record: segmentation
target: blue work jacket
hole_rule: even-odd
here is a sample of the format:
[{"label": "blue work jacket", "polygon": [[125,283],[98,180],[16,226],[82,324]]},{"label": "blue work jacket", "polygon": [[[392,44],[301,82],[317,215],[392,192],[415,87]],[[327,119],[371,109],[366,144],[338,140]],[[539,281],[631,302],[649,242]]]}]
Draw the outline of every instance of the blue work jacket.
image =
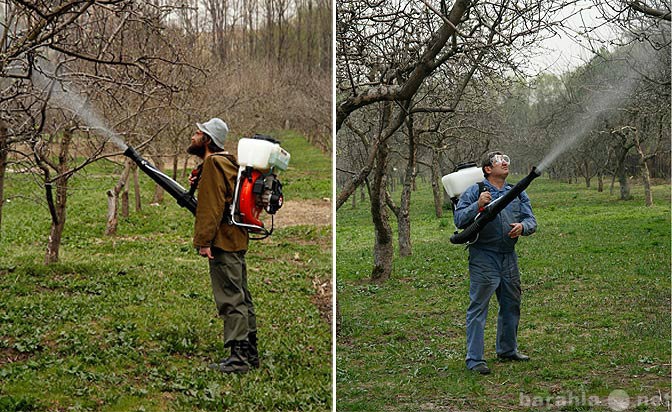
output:
[{"label": "blue work jacket", "polygon": [[[537,223],[532,211],[530,200],[524,190],[519,196],[510,203],[490,222],[486,224],[479,234],[478,240],[469,247],[490,251],[504,253],[513,252],[518,238],[512,239],[507,235],[511,229],[510,223],[523,223],[523,237],[536,232]],[[466,189],[461,195],[454,214],[454,221],[456,226],[461,229],[465,228],[471,224],[478,213],[478,207],[479,187],[477,183]],[[501,190],[491,184],[488,180],[484,178],[483,183],[492,196],[491,202],[498,199],[508,192],[513,186],[507,182]]]}]

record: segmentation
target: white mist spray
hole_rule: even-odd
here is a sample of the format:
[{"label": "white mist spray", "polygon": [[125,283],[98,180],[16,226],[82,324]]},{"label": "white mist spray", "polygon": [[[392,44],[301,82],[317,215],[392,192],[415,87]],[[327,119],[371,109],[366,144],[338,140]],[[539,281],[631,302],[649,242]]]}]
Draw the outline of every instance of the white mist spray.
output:
[{"label": "white mist spray", "polygon": [[[611,83],[607,89],[596,89],[588,98],[584,105],[587,113],[574,117],[570,131],[560,138],[552,149],[542,160],[537,167],[537,171],[541,173],[563,153],[572,147],[582,139],[588,136],[595,123],[604,112],[614,109],[631,94],[636,85],[640,75],[625,63],[620,62],[626,66],[625,71],[621,76],[609,76],[613,78],[619,78],[623,80],[615,84]],[[647,63],[652,65],[653,51],[642,48],[632,48],[626,59],[637,60],[642,67],[646,67]]]},{"label": "white mist spray", "polygon": [[[50,80],[56,83],[52,86],[51,97],[59,106],[66,108],[74,112],[79,119],[93,130],[113,143],[122,150],[126,150],[128,146],[119,135],[109,128],[95,110],[76,88],[72,83],[61,80],[55,72],[51,63],[43,59],[39,59],[36,65],[39,70],[33,70],[32,77],[34,84],[45,90],[49,86]],[[42,72],[46,73],[51,78],[49,79],[40,72]]]},{"label": "white mist spray", "polygon": [[588,112],[580,116],[576,116],[573,120],[574,124],[571,126],[571,131],[560,139],[553,148],[542,160],[536,168],[541,173],[563,153],[571,148],[579,141],[587,136],[599,117],[604,111],[614,107],[631,93],[635,80],[632,75],[618,89],[594,91],[585,105]]}]

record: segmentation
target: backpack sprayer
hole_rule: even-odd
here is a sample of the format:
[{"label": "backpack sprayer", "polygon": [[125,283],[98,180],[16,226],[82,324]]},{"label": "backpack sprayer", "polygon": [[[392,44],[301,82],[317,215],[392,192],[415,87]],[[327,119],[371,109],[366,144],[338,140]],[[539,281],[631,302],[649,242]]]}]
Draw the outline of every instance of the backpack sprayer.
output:
[{"label": "backpack sprayer", "polygon": [[[477,239],[478,233],[491,221],[510,203],[520,195],[529,185],[533,180],[542,174],[534,166],[530,173],[509,190],[506,194],[485,206],[484,210],[477,215],[472,223],[461,232],[456,231],[450,238],[450,242],[454,244],[474,243]],[[453,205],[453,212],[460,194],[468,187],[482,180],[483,176],[482,170],[476,167],[475,163],[460,164],[454,173],[447,175],[442,178],[442,182],[446,191],[451,198]]]},{"label": "backpack sprayer", "polygon": [[459,196],[470,186],[478,182],[483,180],[484,176],[481,168],[477,167],[475,162],[468,162],[458,164],[454,172],[442,177],[442,183],[451,201],[451,209],[454,212],[459,200]]},{"label": "backpack sprayer", "polygon": [[[251,138],[243,138],[238,143],[238,158],[239,170],[236,182],[233,205],[231,209],[231,220],[234,225],[245,228],[252,233],[263,235],[261,237],[250,238],[256,240],[268,237],[273,231],[273,216],[283,205],[282,185],[274,172],[278,170],[286,170],[291,156],[288,152],[280,147],[279,142],[269,136],[261,135],[256,135]],[[264,227],[264,223],[258,218],[262,210],[271,215],[271,225],[270,230]]]},{"label": "backpack sprayer", "polygon": [[[238,156],[239,170],[234,191],[234,199],[230,217],[233,224],[244,228],[252,233],[264,235],[253,239],[264,239],[273,232],[273,216],[282,206],[284,200],[282,192],[282,185],[275,174],[275,170],[286,170],[290,159],[290,154],[279,146],[279,142],[268,136],[256,135],[252,138],[242,138],[238,144]],[[189,191],[146,160],[133,147],[128,146],[123,154],[135,162],[141,170],[177,200],[178,205],[187,209],[195,216],[197,203],[194,193],[197,185],[193,185]],[[271,228],[267,230],[259,217],[262,210],[271,215]]]}]

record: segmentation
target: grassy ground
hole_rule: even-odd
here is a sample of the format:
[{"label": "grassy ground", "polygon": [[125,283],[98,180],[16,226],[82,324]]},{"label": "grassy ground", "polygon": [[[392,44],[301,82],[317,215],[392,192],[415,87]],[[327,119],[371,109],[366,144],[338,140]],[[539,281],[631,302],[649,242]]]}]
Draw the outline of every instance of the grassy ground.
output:
[{"label": "grassy ground", "polygon": [[[105,238],[106,191],[113,186],[121,168],[108,162],[98,162],[73,179],[60,263],[47,267],[42,264],[49,225],[47,208],[31,199],[42,192],[28,175],[13,174],[8,177],[6,195],[13,199],[5,205],[0,251],[0,411],[200,411],[329,410],[331,406],[331,330],[313,303],[315,281],[331,278],[331,228],[308,225],[278,228],[270,239],[252,243],[248,255],[250,288],[257,307],[262,368],[244,375],[226,376],[207,369],[207,363],[224,355],[221,333],[222,325],[216,314],[210,288],[207,264],[190,246],[194,218],[167,196],[162,206],[149,206],[154,185],[141,173],[143,210],[120,221],[118,236]],[[293,154],[290,170],[281,173],[286,199],[330,197],[331,159],[308,145],[302,138],[289,134],[281,137],[284,146]]]},{"label": "grassy ground", "polygon": [[492,299],[486,329],[486,358],[494,373],[484,377],[465,370],[465,313],[468,302],[467,251],[447,241],[454,228],[450,211],[440,220],[433,216],[430,187],[423,186],[412,195],[413,256],[395,261],[392,279],[384,284],[370,283],[372,229],[366,203],[354,211],[347,203],[337,214],[337,289],[342,317],[342,330],[337,342],[337,403],[339,411],[442,411],[565,410],[573,411],[610,410],[609,401],[627,393],[632,410],[669,410],[670,382],[670,185],[657,186],[654,190],[655,207],[643,207],[643,188],[633,188],[634,200],[627,201],[577,185],[553,182],[544,177],[535,180],[528,190],[539,225],[537,233],[518,242],[523,292],[519,347],[533,359],[528,363],[505,363],[496,361],[495,340],[497,301]]}]

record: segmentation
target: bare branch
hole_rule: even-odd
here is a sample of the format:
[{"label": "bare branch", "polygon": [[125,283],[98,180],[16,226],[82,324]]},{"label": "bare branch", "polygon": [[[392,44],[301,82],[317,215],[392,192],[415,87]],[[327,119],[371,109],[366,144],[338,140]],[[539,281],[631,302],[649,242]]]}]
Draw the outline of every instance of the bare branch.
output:
[{"label": "bare branch", "polygon": [[638,0],[631,0],[626,3],[634,10],[649,16],[653,17],[660,18],[667,21],[671,21],[671,14],[670,10],[664,11],[666,10],[661,10],[650,7]]}]

